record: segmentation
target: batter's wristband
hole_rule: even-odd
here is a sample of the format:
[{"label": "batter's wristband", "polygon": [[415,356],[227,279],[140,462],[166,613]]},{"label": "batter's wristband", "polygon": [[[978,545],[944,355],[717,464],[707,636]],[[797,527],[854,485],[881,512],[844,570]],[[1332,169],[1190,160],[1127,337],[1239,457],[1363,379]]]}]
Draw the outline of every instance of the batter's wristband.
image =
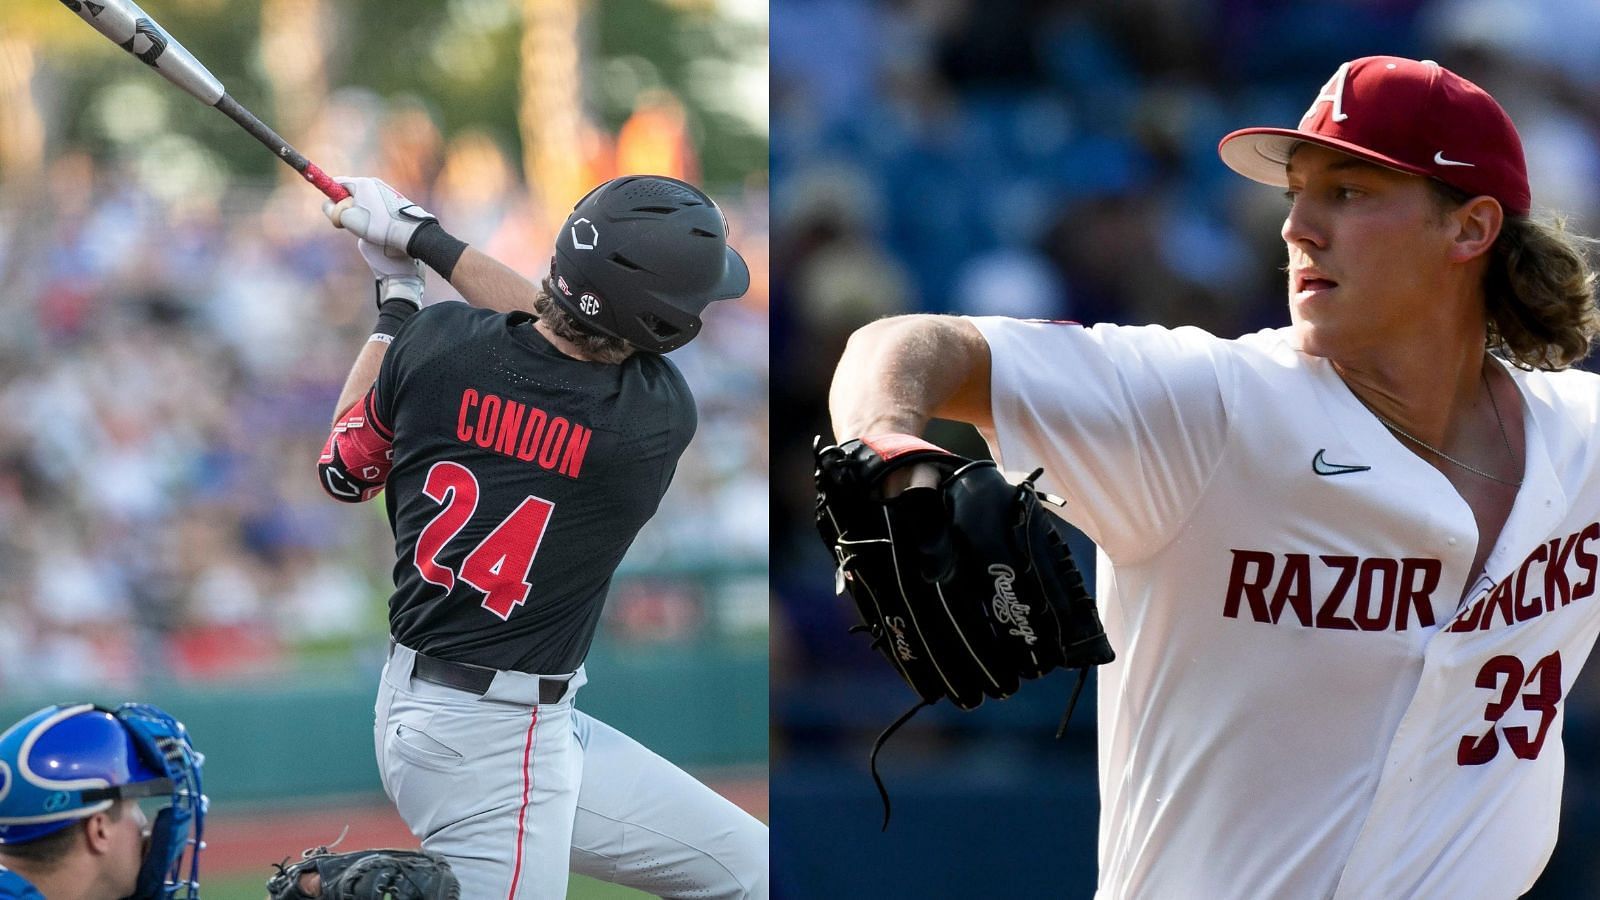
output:
[{"label": "batter's wristband", "polygon": [[425,223],[417,228],[407,244],[407,254],[427,265],[448,281],[455,267],[468,245],[446,232],[437,221]]},{"label": "batter's wristband", "polygon": [[382,303],[379,309],[379,315],[372,333],[390,336],[396,335],[406,320],[418,311],[418,306],[408,301],[397,299],[392,299]]}]

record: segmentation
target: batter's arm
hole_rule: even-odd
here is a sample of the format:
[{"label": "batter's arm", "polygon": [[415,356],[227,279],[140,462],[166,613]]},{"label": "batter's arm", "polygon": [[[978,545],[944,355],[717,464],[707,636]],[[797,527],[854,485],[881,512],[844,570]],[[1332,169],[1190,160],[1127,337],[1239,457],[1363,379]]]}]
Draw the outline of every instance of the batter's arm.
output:
[{"label": "batter's arm", "polygon": [[541,290],[539,286],[493,258],[469,246],[465,249],[450,275],[449,282],[470,305],[499,312],[523,311],[529,313],[535,313],[535,299]]},{"label": "batter's arm", "polygon": [[392,444],[393,436],[388,425],[377,419],[375,387],[388,346],[388,341],[371,340],[362,348],[342,390],[328,439],[318,460],[318,475],[322,487],[333,499],[348,503],[356,503],[371,499],[383,489],[393,462]]},{"label": "batter's arm", "polygon": [[436,218],[380,180],[369,177],[339,177],[338,182],[351,192],[351,199],[338,204],[325,203],[323,209],[336,227],[352,231],[370,244],[383,248],[387,257],[408,257],[422,262],[448,281],[470,305],[499,312],[525,311],[532,314],[539,286],[444,230]]},{"label": "batter's arm", "polygon": [[388,342],[376,340],[369,340],[359,353],[342,388],[335,408],[334,425],[338,423],[356,402],[362,399],[376,382],[382,361],[389,346]]},{"label": "batter's arm", "polygon": [[994,427],[991,405],[991,357],[989,345],[977,328],[964,318],[936,315],[911,315],[883,319],[865,326],[853,333],[836,368],[828,399],[834,433],[840,441],[863,435],[891,432],[920,435],[931,417],[969,422],[990,438]]}]

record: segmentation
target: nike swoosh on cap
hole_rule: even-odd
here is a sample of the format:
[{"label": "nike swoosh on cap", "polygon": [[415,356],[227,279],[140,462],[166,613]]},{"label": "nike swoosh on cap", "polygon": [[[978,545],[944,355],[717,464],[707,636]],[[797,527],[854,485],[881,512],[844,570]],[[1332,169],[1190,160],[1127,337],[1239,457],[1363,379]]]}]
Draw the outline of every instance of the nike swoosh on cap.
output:
[{"label": "nike swoosh on cap", "polygon": [[1371,470],[1372,466],[1339,464],[1329,462],[1324,459],[1325,448],[1318,450],[1312,461],[1313,470],[1317,475],[1327,476],[1359,472]]},{"label": "nike swoosh on cap", "polygon": [[1444,157],[1442,151],[1437,151],[1433,158],[1435,164],[1443,166],[1452,166],[1475,167],[1475,164],[1451,160]]}]

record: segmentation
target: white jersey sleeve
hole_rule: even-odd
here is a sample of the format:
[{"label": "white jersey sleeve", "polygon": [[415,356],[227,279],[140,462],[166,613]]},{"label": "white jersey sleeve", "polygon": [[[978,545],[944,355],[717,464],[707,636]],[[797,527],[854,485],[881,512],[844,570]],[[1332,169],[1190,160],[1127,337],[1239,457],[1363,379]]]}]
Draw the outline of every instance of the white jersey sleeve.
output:
[{"label": "white jersey sleeve", "polygon": [[1224,341],[1194,327],[1095,325],[987,317],[970,319],[988,342],[992,355],[991,392],[995,430],[993,450],[1003,469],[1018,470],[1045,467],[1042,487],[1069,499],[1063,516],[1085,532],[1116,562],[1147,558],[1172,538],[1187,520],[1223,452],[1229,425],[1227,410],[1232,378]]}]

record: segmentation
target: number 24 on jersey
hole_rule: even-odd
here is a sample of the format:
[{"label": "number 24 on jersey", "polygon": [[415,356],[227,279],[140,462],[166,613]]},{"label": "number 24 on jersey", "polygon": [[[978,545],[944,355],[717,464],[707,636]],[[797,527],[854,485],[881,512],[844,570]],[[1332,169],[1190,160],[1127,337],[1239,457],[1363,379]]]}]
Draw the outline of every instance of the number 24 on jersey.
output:
[{"label": "number 24 on jersey", "polygon": [[455,462],[438,462],[429,469],[422,492],[443,507],[423,529],[417,541],[413,562],[423,579],[451,591],[458,580],[485,594],[482,606],[503,620],[526,601],[531,586],[528,574],[555,505],[539,497],[529,495],[478,544],[464,558],[457,572],[439,563],[436,557],[474,515],[479,497],[479,483],[471,471]]}]

